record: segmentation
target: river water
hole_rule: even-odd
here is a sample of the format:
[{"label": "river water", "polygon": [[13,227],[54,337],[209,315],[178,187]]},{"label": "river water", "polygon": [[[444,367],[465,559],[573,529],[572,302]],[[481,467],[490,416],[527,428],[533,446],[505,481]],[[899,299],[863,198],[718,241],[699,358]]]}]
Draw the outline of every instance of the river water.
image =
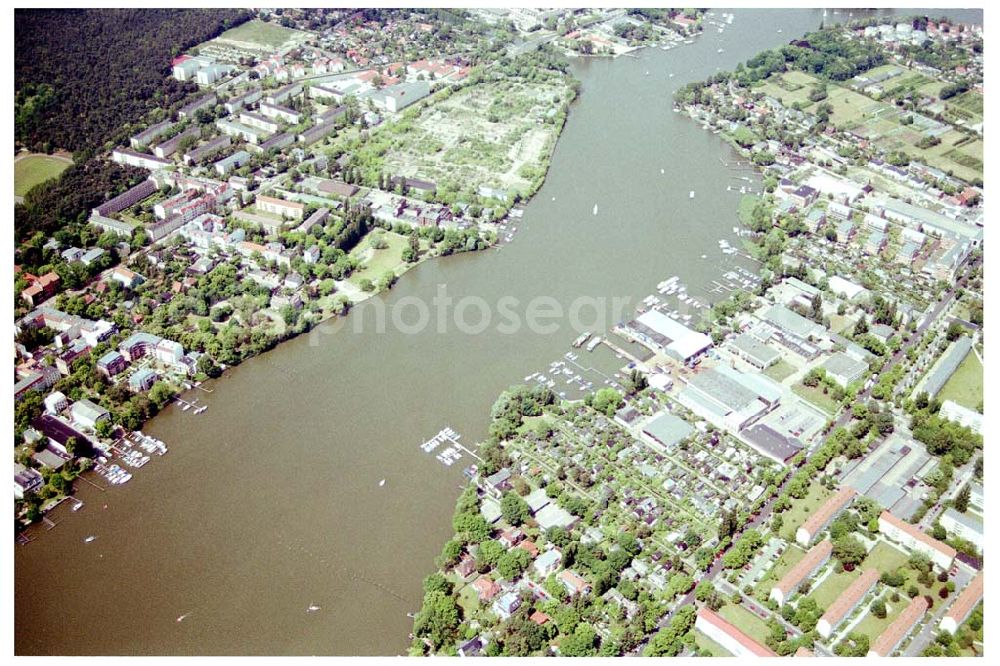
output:
[{"label": "river water", "polygon": [[[451,531],[450,518],[468,457],[447,468],[418,445],[449,425],[469,444],[485,436],[490,406],[502,389],[562,357],[577,334],[564,320],[555,333],[501,329],[498,316],[477,336],[458,330],[453,321],[438,332],[436,311],[425,331],[375,330],[378,308],[407,303],[405,324],[443,288],[456,304],[473,296],[491,307],[512,296],[523,322],[527,303],[542,296],[566,309],[579,299],[628,298],[633,307],[667,277],[678,274],[696,297],[712,299],[705,286],[740,260],[720,254],[718,239],[733,241],[739,195],[725,187],[738,182],[722,162],[736,157],[725,143],[670,108],[675,89],[818,27],[823,10],[736,10],[735,22],[722,33],[711,27],[694,44],[668,51],[646,49],[631,57],[577,61],[573,69],[584,85],[555,151],[547,182],[528,206],[514,241],[502,249],[430,261],[406,274],[391,292],[357,308],[344,322],[333,322],[231,370],[196,395],[209,411],[196,416],[172,406],[145,428],[170,446],[170,453],[139,470],[129,485],[101,492],[83,483],[77,495],[87,503],[78,513],[56,510],[57,527],[15,551],[16,654],[399,654],[405,652],[424,577]],[[603,347],[581,359],[610,373],[623,363]],[[479,309],[469,307],[464,321],[480,321]]]}]

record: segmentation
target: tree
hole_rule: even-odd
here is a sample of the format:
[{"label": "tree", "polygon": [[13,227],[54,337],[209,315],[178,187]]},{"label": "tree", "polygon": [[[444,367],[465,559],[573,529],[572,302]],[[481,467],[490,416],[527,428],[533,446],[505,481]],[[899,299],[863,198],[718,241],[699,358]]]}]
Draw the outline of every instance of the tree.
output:
[{"label": "tree", "polygon": [[870,608],[872,613],[876,618],[883,619],[887,617],[887,609],[885,603],[880,597],[872,602]]},{"label": "tree", "polygon": [[521,548],[513,548],[502,555],[499,559],[497,566],[497,570],[502,577],[507,580],[512,580],[518,577],[529,565],[531,561],[531,555],[525,550]]},{"label": "tree", "polygon": [[623,402],[622,395],[612,388],[601,388],[592,396],[592,407],[596,410],[604,414],[609,417],[613,417],[615,413],[620,407]]},{"label": "tree", "polygon": [[460,620],[460,609],[453,597],[440,590],[434,590],[425,594],[422,608],[415,618],[414,623],[414,634],[419,637],[426,638],[432,645],[435,650],[457,639]]},{"label": "tree", "polygon": [[847,534],[833,542],[833,556],[844,566],[845,570],[850,571],[864,560],[867,553],[863,544],[856,538],[849,534]]},{"label": "tree", "polygon": [[965,484],[957,494],[954,499],[954,508],[961,513],[965,513],[968,509],[971,494],[971,490],[969,484]]},{"label": "tree", "polygon": [[530,508],[524,499],[515,492],[511,491],[506,493],[501,502],[501,510],[503,518],[512,525],[518,526],[527,521],[531,517]]},{"label": "tree", "polygon": [[423,582],[423,589],[426,594],[434,591],[438,591],[448,595],[452,594],[453,585],[441,572],[436,572],[426,577]]},{"label": "tree", "polygon": [[562,639],[560,646],[560,652],[563,656],[572,657],[587,657],[596,655],[597,639],[597,635],[595,629],[590,625],[585,623],[581,623],[576,626],[574,633]]},{"label": "tree", "polygon": [[684,639],[693,627],[696,617],[695,606],[689,605],[681,608],[676,612],[668,625],[657,632],[650,641],[643,656],[652,657],[677,656],[684,647]]}]

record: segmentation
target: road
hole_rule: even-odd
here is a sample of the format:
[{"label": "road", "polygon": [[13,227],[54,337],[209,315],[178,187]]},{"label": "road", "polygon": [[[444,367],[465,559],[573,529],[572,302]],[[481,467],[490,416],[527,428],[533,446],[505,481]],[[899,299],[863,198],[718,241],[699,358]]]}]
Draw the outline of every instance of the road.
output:
[{"label": "road", "polygon": [[[962,275],[956,282],[942,297],[931,313],[917,329],[908,342],[903,344],[884,366],[882,373],[888,372],[904,357],[908,349],[918,344],[926,331],[950,305],[956,295],[956,291],[964,286],[967,280],[968,259],[962,267]],[[778,489],[778,491],[744,527],[740,532],[733,536],[733,544],[748,529],[757,528],[767,521],[771,514],[775,503],[795,474],[790,474]],[[665,627],[670,621],[677,609],[695,603],[695,594],[693,589],[675,605],[673,610],[666,614],[657,625],[658,629]],[[721,553],[705,574],[698,581],[713,581],[723,569]],[[834,428],[846,425],[851,418],[851,410],[843,410],[834,423]],[[858,393],[857,400],[865,400],[870,397],[871,388]],[[641,654],[648,642],[648,637],[636,648],[635,653]],[[919,637],[912,642],[917,643]]]}]

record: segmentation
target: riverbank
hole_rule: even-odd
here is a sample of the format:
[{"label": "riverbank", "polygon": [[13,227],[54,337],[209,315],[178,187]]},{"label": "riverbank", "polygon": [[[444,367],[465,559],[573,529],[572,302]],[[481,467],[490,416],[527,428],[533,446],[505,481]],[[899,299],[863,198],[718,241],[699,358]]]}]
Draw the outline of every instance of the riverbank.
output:
[{"label": "riverbank", "polygon": [[[720,34],[710,30],[692,46],[668,51],[644,49],[633,58],[573,62],[582,89],[554,150],[546,180],[518,222],[517,240],[498,251],[457,255],[423,263],[368,306],[352,308],[342,327],[337,319],[228,371],[199,417],[168,407],[143,430],[170,445],[170,465],[148,465],[121,492],[109,493],[109,511],[93,512],[94,502],[48,535],[43,548],[16,548],[17,653],[180,654],[304,654],[378,655],[403,653],[423,594],[420,583],[453,530],[449,522],[462,473],[421,450],[420,444],[448,425],[470,443],[487,438],[487,414],[499,391],[532,373],[563,357],[580,333],[563,324],[550,333],[497,330],[496,320],[478,335],[432,326],[417,334],[389,329],[377,335],[354,335],[353,326],[374,331],[380,302],[390,309],[417,300],[429,304],[444,284],[452,298],[476,297],[492,305],[513,296],[523,305],[540,296],[554,299],[566,310],[580,299],[628,299],[636,305],[669,275],[681,275],[691,295],[705,302],[719,273],[745,264],[719,252],[718,239],[733,240],[739,194],[726,193],[727,172],[718,161],[734,158],[729,148],[669,108],[672,89],[679,83],[712,75]],[[733,62],[774,43],[775,13],[741,12],[726,35],[726,58]],[[86,573],[96,565],[130,572],[142,562],[143,599],[117,594]],[[622,364],[604,344],[578,360],[611,376]],[[71,639],[54,630],[68,611],[78,618],[79,632]],[[786,33],[811,18],[801,12],[780,12]],[[92,533],[98,539],[85,547],[81,540]],[[118,631],[102,631],[113,617]],[[393,594],[365,582],[378,581]],[[604,330],[588,320],[587,330]]]}]

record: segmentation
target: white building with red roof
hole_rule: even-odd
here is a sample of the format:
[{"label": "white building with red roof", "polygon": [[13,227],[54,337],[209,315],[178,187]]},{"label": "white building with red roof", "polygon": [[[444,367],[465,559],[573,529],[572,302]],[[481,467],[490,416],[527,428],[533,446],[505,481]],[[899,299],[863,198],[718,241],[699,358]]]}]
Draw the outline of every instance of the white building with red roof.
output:
[{"label": "white building with red roof", "polygon": [[716,642],[736,657],[778,657],[776,653],[752,638],[711,610],[704,607],[698,610],[695,624],[695,628]]}]

